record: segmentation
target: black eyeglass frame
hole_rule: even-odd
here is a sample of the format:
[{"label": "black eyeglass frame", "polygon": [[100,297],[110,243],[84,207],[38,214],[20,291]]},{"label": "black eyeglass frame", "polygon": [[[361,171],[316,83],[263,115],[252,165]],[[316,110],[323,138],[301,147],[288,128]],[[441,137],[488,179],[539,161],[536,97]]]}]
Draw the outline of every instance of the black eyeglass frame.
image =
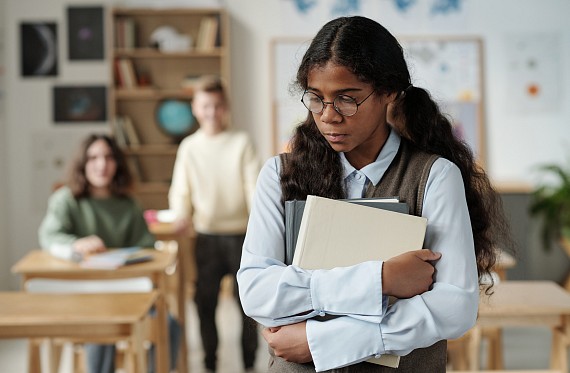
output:
[{"label": "black eyeglass frame", "polygon": [[[315,93],[308,90],[305,90],[302,96],[301,101],[306,108],[311,112],[315,114],[321,114],[324,110],[326,106],[332,104],[336,112],[341,115],[345,117],[349,117],[353,116],[358,112],[358,108],[375,92],[374,90],[361,101],[357,102],[355,98],[348,95],[342,94],[336,96],[332,102],[326,102],[319,96]],[[341,113],[336,103],[337,99],[341,97],[349,99],[355,103],[356,107],[355,112],[349,115]],[[322,104],[322,109],[318,112],[311,110],[308,106],[303,100],[307,92],[317,97]]]}]

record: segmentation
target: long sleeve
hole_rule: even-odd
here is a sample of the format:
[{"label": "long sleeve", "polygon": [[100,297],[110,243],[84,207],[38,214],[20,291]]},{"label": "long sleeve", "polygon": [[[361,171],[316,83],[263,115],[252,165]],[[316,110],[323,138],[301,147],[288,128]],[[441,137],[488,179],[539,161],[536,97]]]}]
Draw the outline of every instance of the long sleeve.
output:
[{"label": "long sleeve", "polygon": [[73,208],[74,201],[68,188],[62,188],[50,196],[47,209],[46,214],[38,230],[38,235],[40,246],[45,250],[49,250],[57,246],[70,246],[76,239],[80,238],[74,230],[71,211]]},{"label": "long sleeve", "polygon": [[180,145],[178,149],[173,171],[172,179],[168,195],[169,204],[169,208],[174,211],[176,217],[180,219],[190,219],[192,213],[191,194],[191,184],[189,170],[189,164],[190,160],[187,154],[189,145],[188,137]]},{"label": "long sleeve", "polygon": [[[127,247],[131,246],[154,247],[155,238],[149,231],[143,216],[142,210],[135,200],[125,197],[112,197],[103,199],[89,198],[75,199],[68,188],[62,188],[53,194],[50,198],[46,215],[38,230],[38,234],[41,247],[60,257],[71,257],[71,245],[76,240],[91,235],[96,235],[101,238],[108,248]],[[66,252],[62,249],[67,248]]]},{"label": "long sleeve", "polygon": [[[381,262],[368,262],[349,267],[330,270],[304,270],[295,266],[285,266],[284,261],[284,225],[283,208],[280,201],[278,158],[273,158],[266,162],[260,173],[243,250],[241,266],[238,274],[239,290],[245,312],[262,324],[268,326],[284,325],[307,319],[322,314],[352,314],[364,316],[382,316],[383,310],[381,279]],[[378,296],[366,296],[370,294],[377,294]]]},{"label": "long sleeve", "polygon": [[246,136],[247,141],[244,147],[243,154],[243,179],[245,196],[248,209],[248,212],[251,211],[251,207],[255,190],[255,187],[258,175],[260,171],[260,162],[250,138]]},{"label": "long sleeve", "polygon": [[[283,265],[284,217],[280,201],[279,158],[273,158],[265,164],[260,174],[238,275],[240,295],[245,312],[262,324],[268,326],[288,324],[312,318],[320,314],[345,315],[326,322],[309,320],[307,324],[307,337],[317,371],[353,364],[373,356],[388,353],[404,355],[417,348],[428,346],[442,339],[458,337],[474,324],[478,301],[478,288],[472,235],[461,175],[453,164],[443,159],[436,161],[431,170],[425,195],[423,214],[429,221],[424,247],[443,253],[436,266],[437,278],[432,290],[410,299],[400,300],[388,309],[382,296],[381,262],[367,262],[351,267],[311,271]],[[348,338],[352,341],[348,347],[337,342]],[[354,194],[349,185],[349,195]]]}]

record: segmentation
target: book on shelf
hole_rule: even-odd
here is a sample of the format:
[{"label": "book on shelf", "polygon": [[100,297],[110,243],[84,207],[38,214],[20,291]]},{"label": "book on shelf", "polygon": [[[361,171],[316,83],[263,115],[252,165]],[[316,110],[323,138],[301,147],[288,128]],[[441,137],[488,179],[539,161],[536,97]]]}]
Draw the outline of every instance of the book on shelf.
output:
[{"label": "book on shelf", "polygon": [[206,16],[201,19],[196,43],[196,48],[199,50],[209,50],[213,49],[216,45],[218,37],[219,19],[215,16]]},{"label": "book on shelf", "polygon": [[[331,269],[337,267],[345,267],[372,260],[385,260],[408,251],[422,249],[427,225],[427,219],[401,212],[380,208],[373,208],[396,204],[400,210],[400,202],[377,202],[371,206],[340,200],[336,200],[309,195],[305,202],[293,257],[292,264],[305,269]],[[366,362],[392,367],[398,367],[400,358],[396,355],[386,354],[376,358],[371,358]]]},{"label": "book on shelf", "polygon": [[117,72],[117,81],[120,85],[121,88],[130,89],[136,88],[138,86],[137,79],[137,75],[133,63],[130,59],[126,58],[121,58],[117,62],[118,66],[116,70]]},{"label": "book on shelf", "polygon": [[120,17],[115,19],[115,47],[119,49],[130,49],[135,48],[136,44],[136,27],[135,20],[130,17]]},{"label": "book on shelf", "polygon": [[130,116],[124,115],[121,122],[128,146],[135,146],[133,147],[140,146],[141,142],[135,127],[132,120]]},{"label": "book on shelf", "polygon": [[97,269],[115,269],[124,266],[148,261],[152,260],[152,254],[147,251],[142,250],[140,247],[130,247],[124,248],[110,249],[104,252],[89,255],[79,259],[79,264],[82,268]]},{"label": "book on shelf", "polygon": [[123,149],[127,147],[128,147],[128,143],[125,132],[123,126],[123,117],[121,116],[116,116],[112,121],[112,132],[116,142],[119,147]]},{"label": "book on shelf", "polygon": [[[285,253],[286,264],[291,264],[292,262],[302,217],[306,202],[303,200],[291,200],[285,202],[285,222],[286,226],[285,231],[286,255]],[[350,199],[343,199],[341,201],[373,207],[408,214],[409,210],[407,203],[398,201],[400,200],[396,197],[388,197],[384,198],[372,198]]]}]

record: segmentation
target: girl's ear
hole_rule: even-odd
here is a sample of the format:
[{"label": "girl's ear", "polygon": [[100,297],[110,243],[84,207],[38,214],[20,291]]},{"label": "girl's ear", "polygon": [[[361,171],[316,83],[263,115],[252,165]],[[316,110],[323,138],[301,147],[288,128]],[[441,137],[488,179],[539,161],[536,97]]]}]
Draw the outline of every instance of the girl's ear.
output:
[{"label": "girl's ear", "polygon": [[402,92],[393,92],[389,94],[387,94],[387,100],[389,104],[393,104],[400,96],[400,93]]},{"label": "girl's ear", "polygon": [[387,96],[388,102],[386,114],[386,119],[387,123],[393,127],[401,136],[407,137],[406,124],[406,119],[401,106],[402,102],[400,99],[399,93],[392,93]]}]

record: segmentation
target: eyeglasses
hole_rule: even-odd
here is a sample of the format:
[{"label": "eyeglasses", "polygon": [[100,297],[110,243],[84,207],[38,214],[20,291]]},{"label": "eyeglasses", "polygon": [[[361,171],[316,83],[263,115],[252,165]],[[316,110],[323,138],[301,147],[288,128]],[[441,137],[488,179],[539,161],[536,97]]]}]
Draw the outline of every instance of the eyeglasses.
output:
[{"label": "eyeglasses", "polygon": [[332,104],[336,112],[343,116],[349,117],[356,114],[360,105],[366,101],[374,92],[373,91],[359,103],[352,97],[343,94],[339,95],[331,102],[324,102],[321,97],[310,91],[304,91],[301,101],[308,110],[316,114],[320,114],[323,112],[326,105]]}]

